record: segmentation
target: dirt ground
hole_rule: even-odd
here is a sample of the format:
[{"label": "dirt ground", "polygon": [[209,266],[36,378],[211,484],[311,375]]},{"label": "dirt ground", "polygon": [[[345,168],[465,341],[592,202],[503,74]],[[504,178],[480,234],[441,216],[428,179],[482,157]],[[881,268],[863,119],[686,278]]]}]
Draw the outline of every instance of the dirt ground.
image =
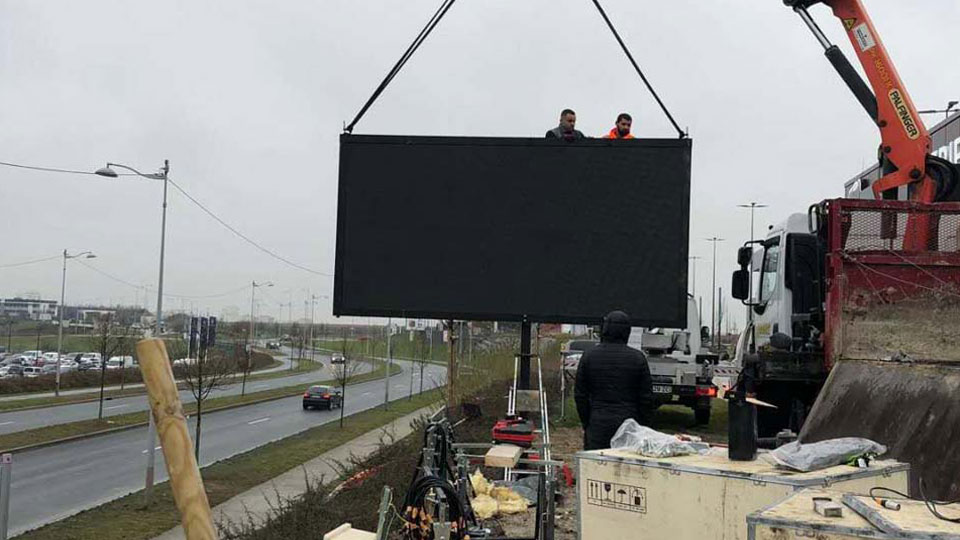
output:
[{"label": "dirt ground", "polygon": [[[577,540],[577,516],[576,485],[569,487],[563,482],[561,477],[560,498],[556,506],[555,519],[555,540]],[[571,471],[575,470],[573,457],[576,452],[582,449],[582,432],[580,428],[564,427],[552,429],[551,436],[554,459],[562,461],[570,466]],[[495,534],[501,534],[512,537],[532,537],[534,533],[534,507],[524,513],[498,517],[487,521],[485,525],[493,530]]]},{"label": "dirt ground", "polygon": [[[688,408],[677,406],[663,406],[655,412],[651,427],[667,433],[685,433],[699,436],[708,442],[722,444],[726,443],[726,428],[727,424],[726,401],[714,400],[713,414],[709,425],[699,427],[695,424],[692,412]],[[562,461],[568,465],[572,473],[576,474],[574,455],[583,448],[582,431],[575,416],[563,421],[558,421],[551,429],[551,436],[554,459]],[[578,511],[576,493],[576,486],[567,486],[561,481],[559,500],[556,505],[555,520],[555,540],[576,540],[577,536]],[[484,525],[493,530],[494,534],[500,534],[511,537],[532,537],[534,532],[534,509],[530,508],[525,513],[498,517],[487,521]],[[492,470],[484,470],[489,478],[499,472]]]}]

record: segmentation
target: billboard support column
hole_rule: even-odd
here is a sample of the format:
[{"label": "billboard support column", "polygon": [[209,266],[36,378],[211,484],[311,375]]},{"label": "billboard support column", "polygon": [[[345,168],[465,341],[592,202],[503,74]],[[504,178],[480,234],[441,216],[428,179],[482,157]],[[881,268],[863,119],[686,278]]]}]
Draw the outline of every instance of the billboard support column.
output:
[{"label": "billboard support column", "polygon": [[449,355],[447,371],[447,396],[448,414],[451,419],[456,407],[456,384],[457,374],[456,351],[456,335],[454,332],[454,322],[452,319],[446,322],[446,332],[449,349]]},{"label": "billboard support column", "polygon": [[520,346],[519,370],[517,386],[518,390],[530,390],[530,369],[531,347],[531,335],[532,331],[530,322],[525,318],[521,321]]}]

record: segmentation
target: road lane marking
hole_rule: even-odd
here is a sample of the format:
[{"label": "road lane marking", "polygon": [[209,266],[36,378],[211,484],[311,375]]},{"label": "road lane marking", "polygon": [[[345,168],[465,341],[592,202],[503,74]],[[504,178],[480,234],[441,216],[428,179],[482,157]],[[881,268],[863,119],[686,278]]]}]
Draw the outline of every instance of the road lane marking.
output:
[{"label": "road lane marking", "polygon": [[0,423],[0,427],[1,426],[9,425],[15,423],[15,421],[6,421],[8,422],[4,422]]},{"label": "road lane marking", "polygon": [[[153,449],[155,450],[161,450],[162,447],[160,446],[158,446]],[[149,451],[148,450],[144,450],[140,453],[145,454]]]},{"label": "road lane marking", "polygon": [[267,417],[248,422],[248,425],[253,425],[270,420],[270,417]]},{"label": "road lane marking", "polygon": [[127,407],[129,405],[123,404],[125,405],[120,405],[108,407],[105,407],[104,410],[116,409],[119,408]]},{"label": "road lane marking", "polygon": [[365,396],[370,395],[373,393],[371,392],[366,392],[362,394],[361,395],[361,396]]}]

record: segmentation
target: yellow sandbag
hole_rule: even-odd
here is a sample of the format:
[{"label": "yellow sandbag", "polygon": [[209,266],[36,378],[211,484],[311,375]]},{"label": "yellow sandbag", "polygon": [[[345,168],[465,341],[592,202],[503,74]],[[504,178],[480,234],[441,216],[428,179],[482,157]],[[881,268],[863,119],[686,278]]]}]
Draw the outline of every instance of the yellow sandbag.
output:
[{"label": "yellow sandbag", "polygon": [[472,507],[477,517],[482,520],[489,519],[496,515],[498,510],[498,502],[488,495],[484,494],[480,494],[475,498],[471,500]]},{"label": "yellow sandbag", "polygon": [[470,482],[476,495],[489,495],[492,485],[486,479],[478,468],[474,473],[470,475]]}]

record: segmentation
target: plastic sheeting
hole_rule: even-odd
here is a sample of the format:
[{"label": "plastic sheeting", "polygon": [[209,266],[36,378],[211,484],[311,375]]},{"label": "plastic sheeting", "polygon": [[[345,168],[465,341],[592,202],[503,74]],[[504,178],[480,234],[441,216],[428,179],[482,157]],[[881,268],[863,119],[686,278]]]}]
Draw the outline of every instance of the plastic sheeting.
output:
[{"label": "plastic sheeting", "polygon": [[610,442],[611,448],[630,451],[649,457],[666,457],[704,453],[710,448],[706,443],[689,442],[683,441],[673,435],[666,434],[638,424],[633,418],[625,420]]},{"label": "plastic sheeting", "polygon": [[802,472],[814,471],[846,463],[852,459],[865,454],[883,455],[888,449],[883,445],[868,439],[850,437],[827,440],[816,443],[804,444],[797,441],[786,444],[769,453],[769,458],[779,466]]}]

